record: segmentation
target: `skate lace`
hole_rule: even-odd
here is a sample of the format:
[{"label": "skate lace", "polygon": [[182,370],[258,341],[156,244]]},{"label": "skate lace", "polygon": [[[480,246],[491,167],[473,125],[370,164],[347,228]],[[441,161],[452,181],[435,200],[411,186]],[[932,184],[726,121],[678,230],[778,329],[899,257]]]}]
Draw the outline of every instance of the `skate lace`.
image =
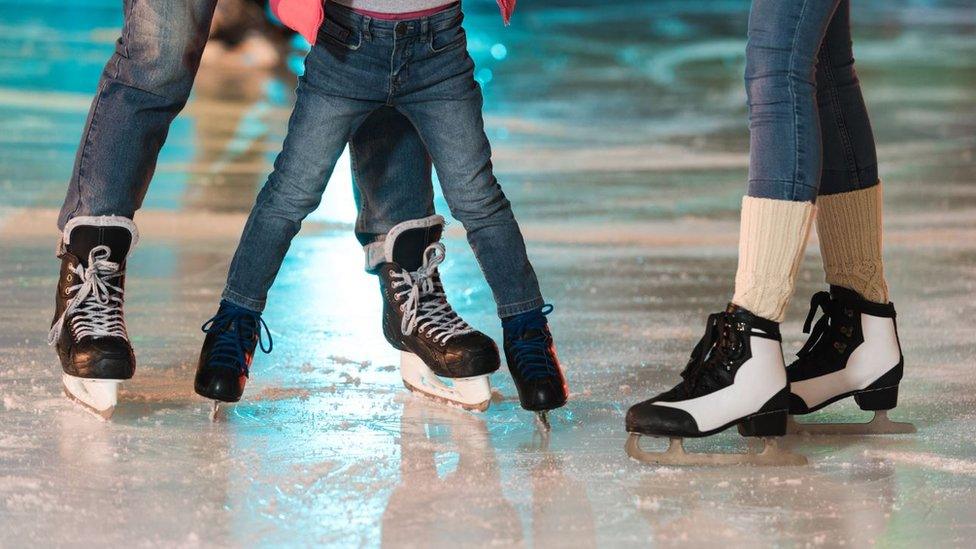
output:
[{"label": "skate lace", "polygon": [[[548,304],[542,307],[540,315],[533,315],[526,318],[516,317],[505,322],[506,338],[508,342],[508,350],[513,356],[513,361],[524,379],[528,380],[545,378],[555,375],[555,367],[551,360],[549,349],[553,340],[547,331],[545,316],[552,312],[554,307]],[[534,331],[539,335],[529,338],[524,338],[524,334],[530,331]]]},{"label": "skate lace", "polygon": [[[206,334],[217,333],[208,357],[208,364],[215,366],[236,369],[247,375],[248,369],[246,355],[253,352],[256,346],[260,345],[261,351],[267,354],[273,350],[273,340],[267,325],[258,313],[240,307],[224,306],[215,315],[201,326],[201,330]],[[267,347],[264,337],[267,333]]]},{"label": "skate lace", "polygon": [[[837,315],[836,306],[832,303],[830,292],[822,291],[811,296],[810,309],[804,323],[803,332],[811,335],[803,346],[797,353],[797,357],[806,357],[815,353],[820,346],[821,341],[827,343],[827,334],[831,332],[831,328],[838,327],[832,319]],[[823,314],[815,324],[812,324],[818,310],[822,310]]]},{"label": "skate lace", "polygon": [[681,374],[687,395],[691,395],[714,366],[721,365],[726,366],[738,359],[743,348],[743,340],[739,330],[735,329],[735,320],[733,314],[726,312],[720,312],[709,315],[705,333],[693,349],[689,362]]},{"label": "skate lace", "polygon": [[411,272],[404,270],[398,273],[393,273],[394,278],[393,287],[404,289],[394,294],[397,299],[407,296],[406,300],[401,306],[402,313],[401,330],[404,335],[410,335],[416,332],[429,336],[435,343],[444,344],[454,337],[475,331],[454,311],[447,299],[442,286],[435,279],[438,267],[445,259],[445,247],[441,242],[435,242],[427,247],[424,252],[422,265],[417,271]]},{"label": "skate lace", "polygon": [[71,271],[80,283],[67,287],[66,293],[76,292],[74,297],[69,301],[63,313],[53,325],[48,336],[48,343],[54,345],[60,338],[67,319],[70,317],[70,328],[76,342],[85,337],[117,337],[128,340],[123,313],[123,290],[117,281],[124,275],[119,264],[108,260],[111,254],[110,247],[103,245],[98,245],[89,252],[87,268],[78,263]]}]

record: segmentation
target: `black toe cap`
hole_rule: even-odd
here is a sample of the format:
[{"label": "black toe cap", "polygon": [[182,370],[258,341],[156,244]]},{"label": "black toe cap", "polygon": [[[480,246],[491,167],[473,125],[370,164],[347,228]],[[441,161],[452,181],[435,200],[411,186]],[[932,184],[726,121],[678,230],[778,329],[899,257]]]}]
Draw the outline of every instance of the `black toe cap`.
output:
[{"label": "black toe cap", "polygon": [[129,379],[134,375],[135,367],[135,360],[131,348],[126,340],[113,337],[105,338],[85,338],[73,347],[69,364],[65,365],[65,371],[71,375],[84,378],[101,379]]},{"label": "black toe cap", "polygon": [[656,436],[700,436],[701,433],[694,418],[686,411],[668,406],[658,405],[656,401],[650,400],[639,403],[631,407],[626,414],[625,424],[627,432]]},{"label": "black toe cap", "polygon": [[203,368],[199,369],[195,378],[195,392],[204,397],[225,402],[235,402],[239,401],[243,393],[247,380],[246,376],[229,368],[218,367],[214,368]]}]

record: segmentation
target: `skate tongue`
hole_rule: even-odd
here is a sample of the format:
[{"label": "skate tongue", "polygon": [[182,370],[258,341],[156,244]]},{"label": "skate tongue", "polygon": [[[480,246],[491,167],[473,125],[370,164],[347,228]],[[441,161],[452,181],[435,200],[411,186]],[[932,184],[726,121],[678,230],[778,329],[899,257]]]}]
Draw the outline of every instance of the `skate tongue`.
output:
[{"label": "skate tongue", "polygon": [[395,235],[391,255],[387,260],[396,264],[409,272],[417,271],[423,264],[425,250],[430,245],[440,240],[443,229],[443,224],[437,224],[432,226],[408,229]]},{"label": "skate tongue", "polygon": [[120,264],[124,263],[132,243],[132,233],[128,227],[111,225],[105,226],[79,225],[71,228],[68,238],[67,251],[79,259],[82,265],[87,267],[88,259],[90,251],[97,246],[104,245],[109,247],[111,251],[109,261]]}]

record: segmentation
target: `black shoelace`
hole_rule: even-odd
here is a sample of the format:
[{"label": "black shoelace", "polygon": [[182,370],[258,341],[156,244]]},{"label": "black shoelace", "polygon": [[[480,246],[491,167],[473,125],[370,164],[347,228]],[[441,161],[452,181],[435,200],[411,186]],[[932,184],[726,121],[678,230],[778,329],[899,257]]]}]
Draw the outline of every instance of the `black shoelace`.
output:
[{"label": "black shoelace", "polygon": [[686,394],[691,395],[707,376],[713,368],[720,366],[729,368],[733,362],[740,358],[743,347],[743,337],[740,331],[736,328],[733,314],[725,311],[709,315],[705,333],[696,345],[691,355],[689,362],[681,374]]}]

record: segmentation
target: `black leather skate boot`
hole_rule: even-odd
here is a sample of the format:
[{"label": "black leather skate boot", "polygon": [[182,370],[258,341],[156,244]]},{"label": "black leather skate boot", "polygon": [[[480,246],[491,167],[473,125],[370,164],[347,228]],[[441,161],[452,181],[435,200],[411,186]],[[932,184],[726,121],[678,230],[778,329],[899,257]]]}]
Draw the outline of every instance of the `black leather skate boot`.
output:
[{"label": "black leather skate boot", "polygon": [[[401,351],[401,374],[407,388],[468,409],[485,410],[490,402],[490,387],[487,376],[499,368],[500,362],[497,346],[489,337],[468,325],[454,310],[447,300],[437,268],[445,258],[445,246],[439,242],[443,228],[443,219],[440,215],[401,223],[390,230],[383,242],[383,261],[377,268],[384,303],[383,332],[390,344]],[[450,386],[438,377],[453,380]]]},{"label": "black leather skate boot", "polygon": [[118,383],[134,376],[136,363],[127,332],[124,314],[124,287],[126,258],[138,239],[138,233],[134,223],[128,218],[113,216],[76,217],[66,224],[59,247],[59,256],[62,262],[55,303],[55,311],[48,342],[56,347],[64,374],[63,381],[67,395],[107,419],[115,408]]}]

